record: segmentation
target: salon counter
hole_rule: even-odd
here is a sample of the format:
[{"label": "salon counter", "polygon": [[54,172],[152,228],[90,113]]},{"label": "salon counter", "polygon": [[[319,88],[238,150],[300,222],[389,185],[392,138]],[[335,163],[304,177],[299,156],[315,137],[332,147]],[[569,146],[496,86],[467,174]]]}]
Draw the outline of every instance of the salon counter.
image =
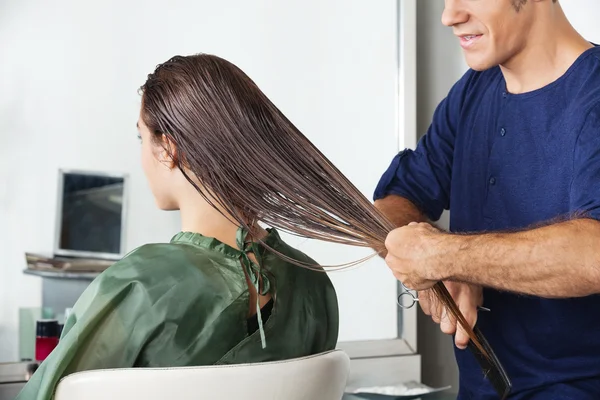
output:
[{"label": "salon counter", "polygon": [[[433,393],[416,399],[410,398],[413,400],[456,400],[457,395],[450,393]],[[359,397],[347,394],[345,394],[342,400],[370,400],[363,397]],[[372,400],[383,400],[386,398],[382,396],[383,397],[373,397]],[[387,397],[391,400],[394,398],[391,396]],[[403,397],[398,397],[399,400]]]},{"label": "salon counter", "polygon": [[14,400],[14,399],[23,387],[31,375],[37,367],[38,364],[26,362],[20,362],[16,363],[0,363],[0,400]]},{"label": "salon counter", "polygon": [[0,383],[0,400],[14,400],[23,387],[25,383]]}]

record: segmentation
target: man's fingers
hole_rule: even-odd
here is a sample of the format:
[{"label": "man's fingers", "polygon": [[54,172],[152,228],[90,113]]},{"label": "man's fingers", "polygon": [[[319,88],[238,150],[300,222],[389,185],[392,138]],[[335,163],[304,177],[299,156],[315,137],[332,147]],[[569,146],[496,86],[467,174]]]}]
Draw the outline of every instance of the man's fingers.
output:
[{"label": "man's fingers", "polygon": [[[469,302],[467,307],[461,307],[461,311],[463,315],[469,324],[472,329],[475,325],[477,320],[477,311],[476,307],[473,303]],[[468,344],[470,339],[466,331],[461,327],[463,326],[458,325],[456,330],[455,343],[457,347],[461,349],[465,349]]]},{"label": "man's fingers", "polygon": [[440,328],[442,332],[446,334],[453,335],[456,331],[456,319],[452,314],[448,312],[446,307],[443,307],[442,317],[441,319]]},{"label": "man's fingers", "polygon": [[426,315],[431,315],[431,311],[430,306],[431,306],[430,297],[429,291],[420,291],[422,292],[418,292],[418,295],[419,303],[423,311]]},{"label": "man's fingers", "polygon": [[443,308],[444,308],[441,302],[437,299],[433,300],[432,299],[432,303],[431,307],[432,311],[432,315],[431,315],[434,322],[439,324],[441,321],[441,316]]},{"label": "man's fingers", "polygon": [[426,290],[424,291],[419,291],[418,296],[420,305],[423,311],[426,315],[430,315],[435,322],[438,323],[440,322],[440,316],[442,309],[440,302],[433,298],[431,290]]}]

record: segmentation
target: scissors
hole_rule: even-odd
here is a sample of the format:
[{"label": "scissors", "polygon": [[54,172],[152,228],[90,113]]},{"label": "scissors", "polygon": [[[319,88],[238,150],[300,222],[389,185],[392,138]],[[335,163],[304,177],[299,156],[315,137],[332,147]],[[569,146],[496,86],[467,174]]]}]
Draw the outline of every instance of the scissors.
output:
[{"label": "scissors", "polygon": [[[408,288],[401,282],[400,283],[404,291],[398,295],[397,301],[398,307],[405,309],[409,309],[413,307],[419,300],[417,292],[412,290]],[[490,309],[482,306],[478,306],[476,310],[483,311],[490,311]]]}]

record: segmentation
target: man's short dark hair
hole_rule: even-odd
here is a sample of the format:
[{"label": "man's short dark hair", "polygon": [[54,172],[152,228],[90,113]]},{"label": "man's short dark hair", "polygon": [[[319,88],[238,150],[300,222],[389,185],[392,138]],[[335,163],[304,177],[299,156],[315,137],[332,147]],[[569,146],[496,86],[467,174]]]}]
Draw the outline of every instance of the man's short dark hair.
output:
[{"label": "man's short dark hair", "polygon": [[[521,10],[522,6],[526,4],[527,2],[527,0],[512,0],[513,7],[514,7],[517,12],[518,12]],[[556,0],[552,0],[553,3],[555,3],[558,1]]]}]

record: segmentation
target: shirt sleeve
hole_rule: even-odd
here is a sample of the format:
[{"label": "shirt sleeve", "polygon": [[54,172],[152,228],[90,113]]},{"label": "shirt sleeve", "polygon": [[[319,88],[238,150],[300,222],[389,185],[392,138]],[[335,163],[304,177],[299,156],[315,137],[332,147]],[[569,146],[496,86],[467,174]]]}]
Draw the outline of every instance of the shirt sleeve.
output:
[{"label": "shirt sleeve", "polygon": [[49,356],[42,363],[18,396],[17,400],[51,400],[57,385],[62,377],[78,371],[107,368],[131,367],[149,336],[155,328],[152,323],[144,322],[142,317],[149,308],[146,289],[139,282],[116,279],[107,272],[94,280],[79,299],[65,325],[59,344]]},{"label": "shirt sleeve", "polygon": [[572,213],[593,219],[600,220],[600,109],[597,108],[589,114],[578,137],[574,150],[573,157],[574,173],[570,193],[570,206]]},{"label": "shirt sleeve", "polygon": [[381,199],[391,194],[401,196],[408,199],[420,209],[432,220],[438,220],[444,209],[449,209],[451,178],[455,139],[463,101],[473,71],[469,70],[452,88],[446,98],[439,104],[434,113],[433,120],[426,133],[419,141],[415,150],[405,149],[395,156],[388,168],[381,177],[374,194],[374,200]]}]

